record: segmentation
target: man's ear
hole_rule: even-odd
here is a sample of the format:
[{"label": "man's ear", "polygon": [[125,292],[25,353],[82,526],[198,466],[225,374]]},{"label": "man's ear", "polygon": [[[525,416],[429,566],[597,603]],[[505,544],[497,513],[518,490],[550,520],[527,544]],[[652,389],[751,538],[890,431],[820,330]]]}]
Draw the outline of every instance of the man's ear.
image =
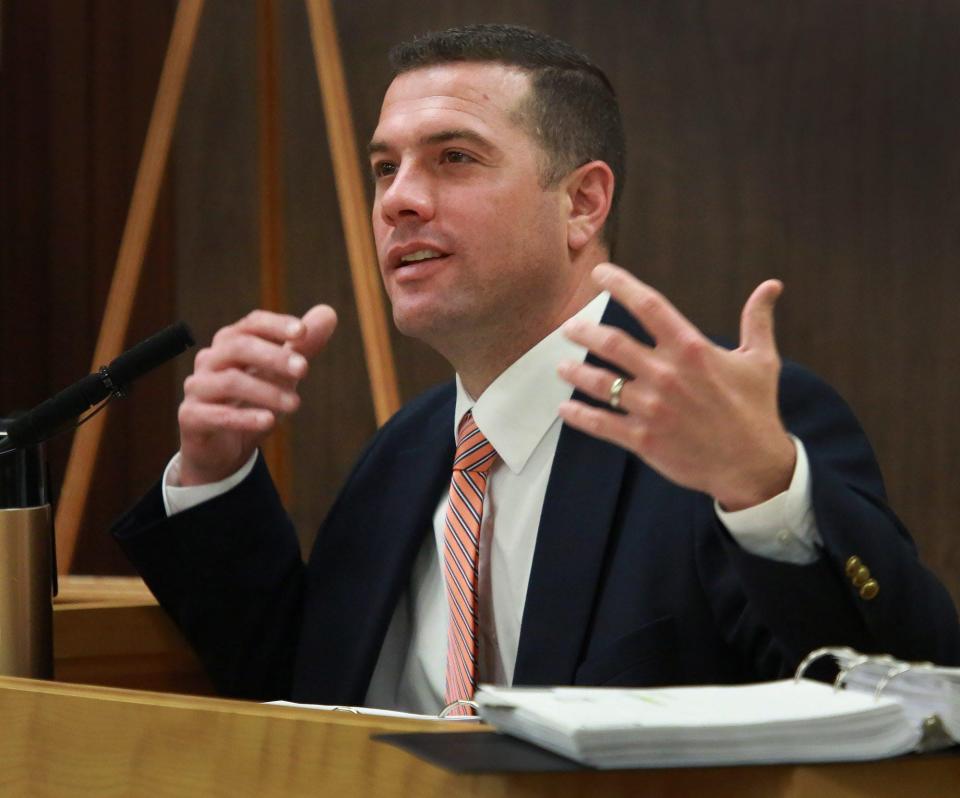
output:
[{"label": "man's ear", "polygon": [[584,248],[588,243],[599,235],[609,213],[613,196],[615,179],[610,167],[604,161],[591,161],[575,170],[566,178],[566,188],[570,206],[569,216],[567,222],[567,236],[569,248],[576,251]]}]

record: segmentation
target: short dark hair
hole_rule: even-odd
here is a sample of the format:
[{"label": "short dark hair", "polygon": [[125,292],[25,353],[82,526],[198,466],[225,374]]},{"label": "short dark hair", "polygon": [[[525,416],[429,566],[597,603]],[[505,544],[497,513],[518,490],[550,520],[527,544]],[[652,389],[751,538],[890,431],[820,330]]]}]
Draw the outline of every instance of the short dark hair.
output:
[{"label": "short dark hair", "polygon": [[578,167],[595,159],[608,163],[615,177],[615,191],[602,237],[612,249],[616,233],[618,205],[625,179],[625,141],[620,110],[614,89],[604,72],[574,47],[558,39],[522,26],[495,24],[476,24],[425,34],[391,48],[389,58],[396,75],[426,67],[454,62],[496,62],[528,72],[531,77],[531,92],[521,111],[525,125],[540,143],[546,157],[542,172],[543,186],[551,186]]}]

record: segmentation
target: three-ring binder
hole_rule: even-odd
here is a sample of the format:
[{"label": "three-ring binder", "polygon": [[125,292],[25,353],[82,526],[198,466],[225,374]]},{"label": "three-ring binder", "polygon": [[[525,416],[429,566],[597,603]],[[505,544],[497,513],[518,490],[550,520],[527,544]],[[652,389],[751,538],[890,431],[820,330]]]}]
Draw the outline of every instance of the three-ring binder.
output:
[{"label": "three-ring binder", "polygon": [[[907,674],[928,673],[931,679],[943,678],[948,684],[956,684],[958,696],[960,696],[960,669],[935,666],[932,662],[911,662],[900,660],[887,654],[867,655],[848,647],[836,646],[816,649],[804,658],[795,671],[794,681],[799,682],[813,663],[828,656],[833,658],[839,670],[833,684],[835,690],[847,689],[850,678],[856,671],[878,665],[883,672],[877,677],[873,690],[874,699],[879,700],[895,681]],[[956,728],[952,734],[939,712],[923,717],[921,725],[921,738],[917,747],[918,751],[940,750],[955,744]],[[944,695],[944,702],[949,707],[951,701],[956,705],[954,722],[960,721],[960,698],[955,698],[951,695]]]}]

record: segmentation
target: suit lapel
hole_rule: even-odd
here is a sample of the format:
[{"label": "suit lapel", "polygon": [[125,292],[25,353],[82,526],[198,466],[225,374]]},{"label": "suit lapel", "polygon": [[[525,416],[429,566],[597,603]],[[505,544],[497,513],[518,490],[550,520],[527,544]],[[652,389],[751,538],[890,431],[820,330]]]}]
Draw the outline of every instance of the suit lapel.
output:
[{"label": "suit lapel", "polygon": [[[408,587],[412,566],[426,535],[432,534],[432,516],[449,477],[455,446],[452,430],[453,400],[442,402],[414,446],[395,452],[388,470],[393,479],[376,484],[376,489],[350,503],[363,509],[363,514],[348,525],[339,524],[337,539],[315,557],[323,564],[313,580],[318,586],[309,618],[311,628],[330,630],[324,638],[315,640],[311,653],[301,649],[298,663],[311,671],[309,681],[319,688],[320,701],[361,704],[400,596]],[[365,534],[357,535],[357,528],[365,529]]]},{"label": "suit lapel", "polygon": [[[594,601],[600,583],[607,546],[614,523],[625,467],[632,455],[623,449],[564,426],[559,439],[542,511],[523,615],[513,684],[572,684],[588,635]],[[650,339],[622,307],[611,301],[602,323],[621,327],[648,344]],[[610,368],[609,365],[589,354],[586,362]],[[595,405],[600,404],[575,391],[574,398]]]}]

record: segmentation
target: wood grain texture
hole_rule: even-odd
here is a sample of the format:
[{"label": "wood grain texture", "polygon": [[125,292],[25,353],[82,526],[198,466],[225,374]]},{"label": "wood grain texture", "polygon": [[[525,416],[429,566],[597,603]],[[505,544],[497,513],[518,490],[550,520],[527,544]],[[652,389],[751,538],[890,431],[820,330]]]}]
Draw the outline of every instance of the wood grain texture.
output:
[{"label": "wood grain texture", "polygon": [[[280,88],[280,42],[277,0],[256,0],[257,97],[258,149],[260,308],[284,314],[287,310],[286,267],[284,253],[282,167]],[[282,420],[263,444],[262,449],[279,494],[286,504],[291,500],[292,472],[288,422]]]},{"label": "wood grain texture", "polygon": [[91,577],[66,575],[60,578],[60,591],[54,602],[53,621],[54,671],[57,681],[212,696],[215,692],[196,655],[139,577]]},{"label": "wood grain texture", "polygon": [[[3,178],[0,182],[0,280],[5,300],[0,345],[6,364],[0,372],[0,413],[27,409],[82,377],[90,368],[175,8],[174,0],[146,0],[135,5],[104,0],[79,0],[75,3],[10,0],[3,3],[3,67],[0,79]],[[105,450],[93,477],[93,491],[99,498],[88,514],[77,547],[77,569],[121,573],[131,569],[104,530],[120,509],[128,504],[162,465],[176,439],[174,368],[168,365],[139,382],[132,401],[117,403],[107,423]],[[161,191],[141,283],[146,302],[140,303],[130,323],[129,341],[140,340],[174,320],[173,227],[169,191]],[[66,433],[48,444],[54,490],[60,489],[72,436]]]},{"label": "wood grain texture", "polygon": [[791,798],[815,794],[830,798],[946,795],[960,777],[960,757],[930,757],[851,765],[637,771],[633,772],[456,776],[368,738],[373,732],[441,731],[445,728],[429,722],[368,718],[238,702],[139,692],[144,689],[192,693],[202,692],[203,682],[190,677],[196,663],[180,636],[139,579],[66,577],[54,613],[57,684],[0,677],[0,709],[5,721],[5,734],[0,736],[0,787],[5,795],[254,795],[258,796],[336,794],[389,796],[394,795],[558,796],[627,795],[687,796],[705,790],[716,796]]},{"label": "wood grain texture", "polygon": [[306,0],[312,41],[345,240],[354,289],[354,297],[359,319],[374,411],[378,425],[384,424],[400,407],[400,397],[384,307],[384,301],[361,172],[359,154],[344,73],[337,27],[330,0]]},{"label": "wood grain texture", "polygon": [[284,796],[348,795],[365,796],[541,796],[548,798],[651,795],[666,798],[703,794],[724,798],[797,798],[814,794],[827,798],[884,798],[951,795],[960,776],[960,759],[950,756],[915,758],[851,765],[742,767],[636,771],[520,774],[457,775],[429,765],[396,748],[370,739],[371,733],[441,730],[436,722],[373,718],[231,701],[41,682],[0,677],[0,705],[5,733],[0,736],[0,785],[5,795],[65,798],[71,796]]},{"label": "wood grain texture", "polygon": [[[114,359],[123,351],[139,287],[142,269],[161,189],[183,88],[204,0],[181,0],[175,20],[132,196],[90,368],[91,372]],[[94,416],[76,433],[65,473],[62,493],[57,508],[57,564],[60,572],[69,573],[73,567],[75,551],[109,412],[108,408]]]}]

